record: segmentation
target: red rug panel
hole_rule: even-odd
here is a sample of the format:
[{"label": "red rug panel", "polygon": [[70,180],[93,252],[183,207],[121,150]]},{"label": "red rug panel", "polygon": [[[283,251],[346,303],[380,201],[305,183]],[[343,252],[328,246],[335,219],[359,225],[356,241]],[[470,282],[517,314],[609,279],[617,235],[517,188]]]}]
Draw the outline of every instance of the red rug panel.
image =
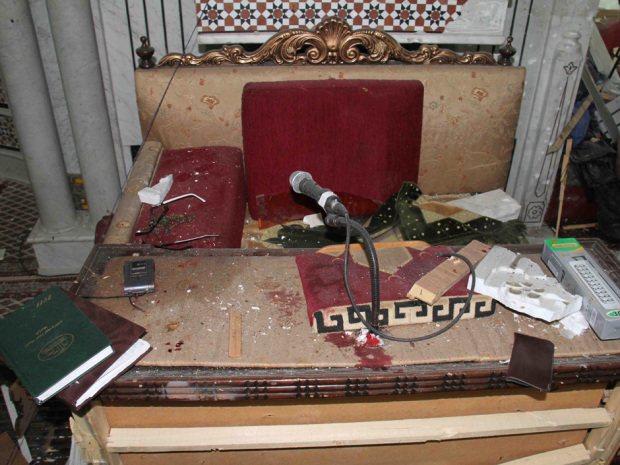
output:
[{"label": "red rug panel", "polygon": [[[344,254],[334,256],[330,254],[319,252],[315,253],[298,255],[296,259],[306,300],[308,314],[311,324],[315,312],[326,308],[350,305],[350,301],[344,285],[343,274]],[[438,257],[436,253],[449,253],[453,252],[452,248],[445,246],[435,246],[424,250],[407,248],[411,256],[409,261],[392,274],[381,271],[379,275],[380,279],[380,297],[382,301],[391,301],[404,300],[413,284],[444,261],[446,257]],[[371,303],[371,283],[368,266],[360,265],[350,258],[349,263],[349,280],[351,287],[351,291],[358,305]],[[445,295],[450,296],[466,296],[469,292],[467,288],[468,276],[458,281]]]},{"label": "red rug panel", "polygon": [[[233,147],[203,147],[189,149],[165,150],[153,179],[153,185],[169,174],[173,174],[173,185],[166,199],[192,193],[204,199],[204,203],[197,198],[189,197],[168,204],[169,210],[152,233],[133,237],[134,244],[143,242],[158,245],[184,240],[207,234],[214,234],[218,236],[206,238],[170,247],[172,248],[190,245],[196,248],[240,248],[245,216],[245,185],[243,177],[243,164],[241,151]],[[150,217],[150,205],[143,204],[135,231],[148,229]]]}]

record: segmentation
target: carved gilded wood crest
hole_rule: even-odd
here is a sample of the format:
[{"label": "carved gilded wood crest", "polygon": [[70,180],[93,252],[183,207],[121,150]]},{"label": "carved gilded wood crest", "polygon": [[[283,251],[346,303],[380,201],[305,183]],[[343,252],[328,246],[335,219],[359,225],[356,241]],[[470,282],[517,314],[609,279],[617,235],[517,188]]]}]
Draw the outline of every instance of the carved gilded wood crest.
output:
[{"label": "carved gilded wood crest", "polygon": [[312,31],[298,29],[277,33],[255,52],[246,52],[242,46],[225,46],[221,49],[198,56],[191,54],[169,54],[161,59],[158,66],[194,66],[236,64],[260,64],[268,62],[297,65],[306,64],[342,64],[365,63],[385,63],[393,61],[411,64],[469,64],[492,65],[498,64],[491,54],[482,52],[458,54],[452,51],[440,48],[436,45],[421,45],[417,51],[408,51],[387,33],[376,29],[366,29],[353,31],[345,21],[332,16],[322,22]]}]

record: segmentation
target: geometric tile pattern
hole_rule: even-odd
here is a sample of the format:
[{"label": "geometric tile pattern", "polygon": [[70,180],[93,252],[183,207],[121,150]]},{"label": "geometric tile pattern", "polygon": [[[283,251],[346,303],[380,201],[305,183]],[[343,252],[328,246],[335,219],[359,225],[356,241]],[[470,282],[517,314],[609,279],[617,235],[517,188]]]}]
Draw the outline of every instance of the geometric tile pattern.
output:
[{"label": "geometric tile pattern", "polygon": [[20,149],[14,124],[12,118],[4,115],[0,115],[0,147],[5,149],[17,151]]},{"label": "geometric tile pattern", "polygon": [[317,1],[311,0],[305,2],[276,0],[263,1],[259,0],[195,0],[198,18],[201,18],[201,32],[232,32],[279,31],[291,28],[298,29],[312,29],[327,17],[338,17],[346,22],[354,29],[371,28],[395,32],[443,32],[446,24],[458,18],[461,14],[461,9],[467,0],[364,0]]}]

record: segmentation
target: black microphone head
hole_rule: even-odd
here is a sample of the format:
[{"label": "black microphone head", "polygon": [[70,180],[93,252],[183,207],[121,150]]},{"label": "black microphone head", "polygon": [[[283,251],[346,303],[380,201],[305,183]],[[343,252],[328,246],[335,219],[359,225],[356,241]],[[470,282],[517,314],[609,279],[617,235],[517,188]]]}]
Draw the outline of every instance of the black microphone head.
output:
[{"label": "black microphone head", "polygon": [[296,171],[291,174],[289,180],[290,184],[294,192],[298,193],[302,193],[300,189],[300,184],[303,179],[308,179],[312,180],[312,176],[308,173],[303,171]]}]

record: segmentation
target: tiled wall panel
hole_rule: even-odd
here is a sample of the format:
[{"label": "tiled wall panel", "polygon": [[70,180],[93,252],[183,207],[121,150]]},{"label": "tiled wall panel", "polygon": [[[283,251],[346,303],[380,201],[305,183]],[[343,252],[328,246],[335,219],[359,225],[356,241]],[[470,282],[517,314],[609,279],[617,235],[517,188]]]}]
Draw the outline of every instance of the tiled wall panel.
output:
[{"label": "tiled wall panel", "polygon": [[462,7],[468,0],[406,0],[380,1],[376,0],[326,1],[315,1],[297,2],[277,0],[272,1],[228,0],[196,0],[197,14],[201,20],[201,32],[232,32],[277,31],[293,28],[313,29],[324,17],[338,16],[354,28],[374,28],[394,32],[442,32],[447,24],[460,16]]}]

